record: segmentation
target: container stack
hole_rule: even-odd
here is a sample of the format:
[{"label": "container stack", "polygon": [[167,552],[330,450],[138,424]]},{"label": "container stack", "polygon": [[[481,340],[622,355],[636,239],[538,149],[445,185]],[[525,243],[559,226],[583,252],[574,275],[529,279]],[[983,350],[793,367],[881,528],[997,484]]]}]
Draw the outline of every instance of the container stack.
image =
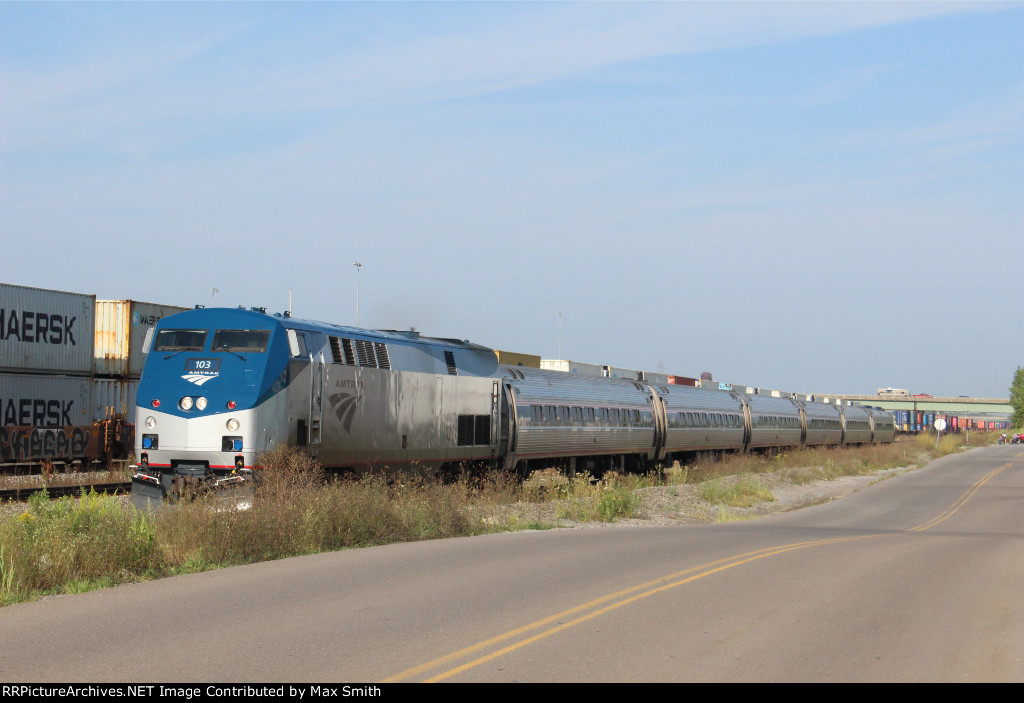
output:
[{"label": "container stack", "polygon": [[97,300],[95,304],[96,328],[94,346],[93,419],[119,418],[134,422],[136,396],[144,362],[144,345],[148,331],[163,317],[188,309],[183,307],[128,300]]},{"label": "container stack", "polygon": [[88,444],[97,440],[89,433],[92,422],[92,390],[95,296],[59,291],[0,284],[0,456],[2,462],[29,463],[43,458],[69,459],[86,455],[89,451]]},{"label": "container stack", "polygon": [[136,391],[142,368],[142,346],[148,329],[164,316],[186,308],[129,301],[99,301],[92,295],[0,283],[0,463],[66,462],[108,458],[130,451]]}]

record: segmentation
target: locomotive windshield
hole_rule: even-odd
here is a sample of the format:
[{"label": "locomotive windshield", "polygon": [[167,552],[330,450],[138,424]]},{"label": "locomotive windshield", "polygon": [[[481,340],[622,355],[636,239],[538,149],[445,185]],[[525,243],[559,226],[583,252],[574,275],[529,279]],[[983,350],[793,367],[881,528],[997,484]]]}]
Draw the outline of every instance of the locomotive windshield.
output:
[{"label": "locomotive windshield", "polygon": [[254,353],[265,352],[270,334],[270,330],[238,330],[222,329],[215,332],[211,351],[245,352]]},{"label": "locomotive windshield", "polygon": [[203,351],[208,330],[163,329],[158,333],[154,347],[154,351]]}]

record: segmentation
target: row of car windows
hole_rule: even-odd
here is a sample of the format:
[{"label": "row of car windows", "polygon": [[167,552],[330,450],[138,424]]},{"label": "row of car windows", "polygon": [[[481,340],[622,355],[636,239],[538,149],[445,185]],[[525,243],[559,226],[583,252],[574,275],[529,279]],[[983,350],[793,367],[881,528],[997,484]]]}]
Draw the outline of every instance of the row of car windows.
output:
[{"label": "row of car windows", "polygon": [[676,412],[667,414],[667,424],[670,429],[695,428],[717,428],[722,427],[739,429],[743,427],[742,417],[738,414],[697,412]]},{"label": "row of car windows", "polygon": [[800,429],[801,425],[799,417],[774,416],[766,415],[757,415],[752,417],[752,424],[754,428]]},{"label": "row of car windows", "polygon": [[626,408],[600,408],[571,406],[534,405],[530,406],[520,406],[519,415],[522,424],[547,425],[585,425],[618,426],[653,427],[653,417],[650,411]]},{"label": "row of car windows", "polygon": [[[622,408],[602,408],[567,406],[520,406],[520,421],[525,424],[552,425],[580,424],[585,425],[654,427],[653,416],[650,411]],[[742,417],[738,414],[698,412],[674,412],[667,415],[668,428],[742,428],[743,424]]]},{"label": "row of car windows", "polygon": [[834,430],[841,430],[842,426],[840,420],[837,418],[833,419],[829,418],[810,418],[808,421],[808,429],[823,430],[829,429]]}]

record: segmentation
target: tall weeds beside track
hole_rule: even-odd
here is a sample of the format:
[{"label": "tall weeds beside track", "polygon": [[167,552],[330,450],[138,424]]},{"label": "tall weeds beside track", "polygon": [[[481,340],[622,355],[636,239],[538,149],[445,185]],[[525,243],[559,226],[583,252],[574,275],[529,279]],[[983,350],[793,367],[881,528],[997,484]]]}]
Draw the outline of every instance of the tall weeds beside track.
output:
[{"label": "tall weeds beside track", "polygon": [[[609,477],[598,483],[585,474],[570,478],[553,473],[522,483],[501,473],[480,480],[445,483],[420,479],[389,480],[372,474],[357,480],[333,480],[316,463],[296,450],[279,449],[260,458],[259,484],[250,494],[201,496],[151,513],[140,513],[124,500],[88,492],[76,499],[49,500],[44,492],[15,511],[0,512],[0,605],[54,593],[73,593],[101,586],[225,566],[369,545],[555,526],[564,521],[607,521],[641,516],[640,489],[664,485],[670,492],[725,475],[775,472],[796,483],[925,463],[927,459],[961,449],[963,435],[945,435],[936,449],[934,434],[916,440],[856,448],[818,448],[774,454],[727,455],[641,476]],[[991,443],[995,438],[972,432],[972,443]]]}]

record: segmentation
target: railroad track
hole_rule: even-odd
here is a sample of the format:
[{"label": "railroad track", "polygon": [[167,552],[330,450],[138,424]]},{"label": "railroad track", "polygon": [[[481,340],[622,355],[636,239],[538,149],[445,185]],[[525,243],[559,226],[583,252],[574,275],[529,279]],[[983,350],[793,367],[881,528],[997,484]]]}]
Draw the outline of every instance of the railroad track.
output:
[{"label": "railroad track", "polygon": [[132,485],[130,481],[78,484],[50,486],[26,486],[0,489],[0,502],[24,502],[37,493],[46,490],[51,498],[57,498],[67,496],[79,496],[83,490],[94,490],[98,493],[114,495],[130,493]]}]

